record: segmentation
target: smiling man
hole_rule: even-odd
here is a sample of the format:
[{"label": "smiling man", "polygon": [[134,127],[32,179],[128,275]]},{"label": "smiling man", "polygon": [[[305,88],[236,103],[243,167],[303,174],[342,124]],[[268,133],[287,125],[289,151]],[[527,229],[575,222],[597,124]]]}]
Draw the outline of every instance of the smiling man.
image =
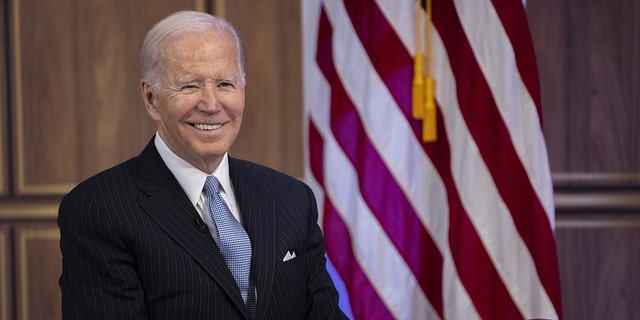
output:
[{"label": "smiling man", "polygon": [[65,196],[60,206],[58,220],[61,236],[60,245],[63,256],[63,270],[59,281],[62,292],[63,319],[344,319],[344,314],[339,310],[337,293],[326,269],[325,246],[317,220],[317,210],[314,196],[308,187],[300,181],[257,164],[229,157],[228,152],[240,129],[245,101],[245,83],[243,53],[237,33],[228,22],[205,13],[185,11],[173,14],[161,21],[150,30],[143,44],[141,54],[142,71],[141,90],[147,113],[158,123],[157,133],[140,155],[84,181]]}]

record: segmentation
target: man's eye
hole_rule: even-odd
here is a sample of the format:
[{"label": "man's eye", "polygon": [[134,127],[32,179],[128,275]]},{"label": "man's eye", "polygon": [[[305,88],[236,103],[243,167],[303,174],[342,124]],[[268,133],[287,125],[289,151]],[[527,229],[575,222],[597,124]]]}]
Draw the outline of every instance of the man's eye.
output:
[{"label": "man's eye", "polygon": [[220,82],[219,85],[219,87],[224,88],[232,88],[234,87],[234,83],[230,82]]},{"label": "man's eye", "polygon": [[182,86],[181,89],[183,91],[187,91],[196,90],[198,87],[195,85],[184,85],[186,86]]}]

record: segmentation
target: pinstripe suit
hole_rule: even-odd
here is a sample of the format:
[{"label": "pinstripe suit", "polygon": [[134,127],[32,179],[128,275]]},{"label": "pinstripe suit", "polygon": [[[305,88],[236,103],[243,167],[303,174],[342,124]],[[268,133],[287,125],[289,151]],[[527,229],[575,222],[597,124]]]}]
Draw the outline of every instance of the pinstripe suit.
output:
[{"label": "pinstripe suit", "polygon": [[[60,245],[63,256],[63,270],[59,283],[62,290],[62,310],[64,319],[247,319],[248,315],[238,288],[215,243],[187,196],[160,157],[152,141],[139,156],[84,181],[64,197],[59,209],[58,222],[61,233]],[[337,305],[337,293],[325,269],[324,244],[317,222],[317,211],[313,193],[302,182],[257,164],[230,158],[229,169],[241,214],[253,247],[252,271],[258,292],[256,319],[324,319],[345,318]],[[297,258],[283,262],[286,251],[295,251]]]}]

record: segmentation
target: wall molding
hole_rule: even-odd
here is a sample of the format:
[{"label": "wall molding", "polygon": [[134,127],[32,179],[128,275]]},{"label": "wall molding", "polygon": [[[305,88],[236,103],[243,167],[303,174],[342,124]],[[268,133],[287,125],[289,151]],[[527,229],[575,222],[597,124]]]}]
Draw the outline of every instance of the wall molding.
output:
[{"label": "wall molding", "polygon": [[556,212],[560,214],[577,212],[586,213],[592,212],[613,213],[635,212],[640,213],[640,173],[556,173],[552,174]]},{"label": "wall molding", "polygon": [[26,199],[24,200],[0,200],[0,220],[13,220],[20,219],[18,220],[47,219],[57,219],[58,209],[61,199],[49,200],[44,200]]},{"label": "wall molding", "polygon": [[0,228],[0,256],[3,260],[0,260],[0,320],[10,320],[10,298],[8,290],[9,288],[8,284],[9,282],[8,276],[9,270],[9,259],[5,259],[5,257],[8,257],[8,235],[9,231],[8,228]]}]

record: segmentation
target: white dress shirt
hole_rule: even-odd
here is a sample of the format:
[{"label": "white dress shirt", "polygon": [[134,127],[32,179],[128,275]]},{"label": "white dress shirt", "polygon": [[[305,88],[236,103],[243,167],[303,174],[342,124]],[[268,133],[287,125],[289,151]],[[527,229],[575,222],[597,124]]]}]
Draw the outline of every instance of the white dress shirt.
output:
[{"label": "white dress shirt", "polygon": [[208,227],[209,231],[215,240],[217,239],[211,219],[206,208],[206,196],[204,190],[205,179],[210,175],[214,175],[220,181],[220,193],[235,218],[242,224],[240,213],[236,201],[232,184],[231,183],[229,174],[228,153],[225,154],[219,166],[215,169],[213,173],[205,173],[178,156],[172,151],[168,147],[157,132],[154,143],[161,157],[168,168],[173,174],[201,217]]}]

